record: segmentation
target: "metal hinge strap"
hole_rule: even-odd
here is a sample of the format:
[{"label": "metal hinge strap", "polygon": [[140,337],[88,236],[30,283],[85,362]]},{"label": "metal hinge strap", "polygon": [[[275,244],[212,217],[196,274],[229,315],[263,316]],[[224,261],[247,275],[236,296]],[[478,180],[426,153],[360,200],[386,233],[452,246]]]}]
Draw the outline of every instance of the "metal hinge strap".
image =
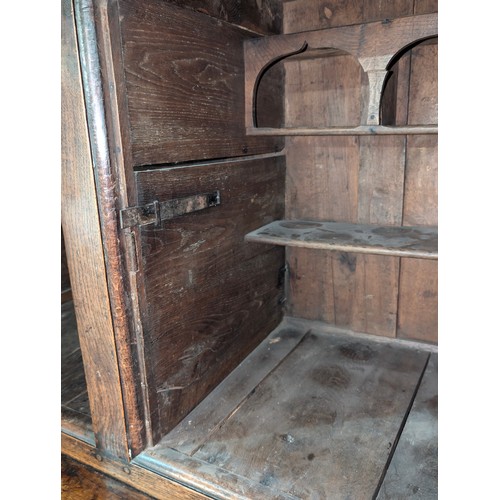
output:
[{"label": "metal hinge strap", "polygon": [[141,226],[153,224],[157,226],[162,222],[169,219],[189,213],[220,205],[220,193],[217,189],[215,192],[174,199],[162,202],[157,201],[141,206],[127,208],[120,211],[120,221],[122,229],[137,226]]}]

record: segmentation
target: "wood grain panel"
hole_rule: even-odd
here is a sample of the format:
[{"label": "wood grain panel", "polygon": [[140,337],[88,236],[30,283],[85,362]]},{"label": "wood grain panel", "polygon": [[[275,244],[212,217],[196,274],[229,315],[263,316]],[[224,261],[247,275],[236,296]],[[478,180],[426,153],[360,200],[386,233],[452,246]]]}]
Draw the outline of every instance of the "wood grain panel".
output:
[{"label": "wood grain panel", "polygon": [[[402,225],[405,154],[405,137],[392,136],[390,137],[360,137],[360,153],[358,207],[358,222]],[[342,266],[342,275],[357,276],[354,285],[355,293],[353,303],[359,307],[348,306],[351,302],[346,301],[352,330],[395,337],[397,328],[398,288],[400,259],[396,257],[350,256],[351,266]],[[337,291],[337,298],[350,291],[352,285]],[[346,273],[354,267],[355,273]]]},{"label": "wood grain panel", "polygon": [[[401,259],[400,294],[398,316],[398,337],[438,343],[438,263],[422,262],[415,259]],[[407,138],[407,160],[405,182],[403,224],[438,225],[438,137],[413,136]],[[409,109],[408,121],[429,123],[437,119],[437,44],[426,44],[413,48],[411,56],[411,76],[409,82]]]},{"label": "wood grain panel", "polygon": [[291,219],[343,220],[356,223],[358,210],[358,166],[360,161],[359,138],[353,137],[296,137],[287,139],[287,165],[286,218]]},{"label": "wood grain panel", "polygon": [[414,0],[414,14],[418,14],[437,13],[438,11],[438,0]]},{"label": "wood grain panel", "polygon": [[228,416],[238,409],[240,405],[244,403],[248,395],[300,342],[307,331],[303,329],[283,326],[283,322],[227,377],[191,412],[186,416],[178,426],[163,438],[156,448],[155,453],[166,448],[171,448],[191,456],[206,441],[209,436],[221,426]]},{"label": "wood grain panel", "polygon": [[403,220],[404,224],[433,225],[438,225],[438,141],[436,136],[416,136],[407,138],[407,156],[405,182],[405,192]]},{"label": "wood grain panel", "polygon": [[359,190],[358,197],[358,222],[401,225],[402,221],[403,198],[405,155],[405,137],[389,136],[387,137],[364,137],[360,138]]},{"label": "wood grain panel", "polygon": [[426,261],[406,258],[401,260],[400,291],[398,317],[398,337],[437,343],[438,339],[438,266],[437,262]]},{"label": "wood grain panel", "polygon": [[134,0],[121,0],[120,5],[122,37],[124,41],[124,63],[134,165],[147,165],[256,154],[279,150],[283,145],[283,139],[246,137],[244,125],[244,76],[243,41],[250,33],[202,14],[168,4],[160,0],[141,2]]},{"label": "wood grain panel", "polygon": [[127,485],[134,490],[137,489],[142,493],[158,499],[187,500],[199,500],[209,498],[200,493],[182,485],[175,481],[170,480],[157,473],[148,470],[141,466],[136,465],[132,462],[125,466],[122,461],[118,461],[95,452],[95,447],[63,434],[61,437],[61,452],[75,460],[87,466]]},{"label": "wood grain panel", "polygon": [[[360,124],[361,117],[363,89],[369,84],[366,75],[355,58],[349,55],[337,55],[325,58],[299,59],[295,60],[291,59],[285,63],[286,72],[285,126],[300,127],[356,126]],[[296,103],[300,99],[301,104]]]},{"label": "wood grain panel", "polygon": [[334,292],[334,298],[333,302],[335,325],[355,331],[391,337],[396,337],[396,325],[397,311],[399,259],[394,257],[385,257],[344,253],[339,253],[334,256],[333,286]]},{"label": "wood grain panel", "polygon": [[411,62],[410,88],[408,124],[412,125],[421,124],[436,124],[438,121],[438,46],[436,42],[432,44],[422,44],[412,49]]},{"label": "wood grain panel", "polygon": [[364,0],[346,1],[303,0],[287,1],[283,5],[283,33],[290,33],[359,23],[363,22],[363,8]]},{"label": "wood grain panel", "polygon": [[[358,202],[358,169],[350,166],[359,164],[359,139],[351,137],[296,137],[287,139],[287,182],[286,203],[287,219],[343,220],[356,222],[357,218]],[[352,124],[359,122],[361,92],[359,86],[362,70],[352,56],[343,55],[328,58],[329,66],[320,59],[291,61],[286,63],[285,93],[286,98],[285,117],[287,126],[302,125],[306,123],[316,126],[341,124],[346,121]],[[333,278],[336,256],[330,252],[314,251],[295,248],[287,248],[287,258],[290,268],[287,313],[294,316],[335,322],[335,315]],[[336,99],[329,99],[325,89],[337,88]]]},{"label": "wood grain panel", "polygon": [[94,500],[98,499],[117,500],[145,500],[153,498],[138,491],[112,478],[90,468],[62,454],[61,461],[61,500]]},{"label": "wood grain panel", "polygon": [[335,291],[333,286],[335,263],[335,256],[332,252],[297,248],[287,248],[287,260],[289,267],[289,295],[287,303],[287,315],[313,320],[335,323]]},{"label": "wood grain panel", "polygon": [[[294,202],[288,212],[297,218],[303,213],[312,218],[372,223],[401,224],[404,165],[404,138],[398,137],[363,138],[363,144],[357,149],[353,138],[342,138],[343,143],[333,143],[331,139],[322,138],[322,163],[318,162],[315,166],[324,165],[323,169],[315,168],[310,175],[305,175],[306,166],[302,163],[295,163],[302,158],[319,158],[314,146],[321,138],[311,138],[313,154],[299,151],[288,162],[288,170],[287,199]],[[290,278],[290,296],[289,315],[332,322],[337,325],[359,331],[394,337],[396,333],[397,290],[399,271],[399,260],[394,257],[363,256],[344,253],[334,254],[288,249],[288,258],[291,267]],[[341,148],[350,141],[351,149]],[[317,186],[317,191],[311,190],[311,185]]]},{"label": "wood grain panel", "polygon": [[264,35],[277,34],[281,33],[282,27],[282,0],[185,0],[168,0],[168,2],[186,8],[232,23],[250,30]]},{"label": "wood grain panel", "polygon": [[228,417],[220,429],[208,437],[206,442],[192,457],[217,466],[271,488],[278,493],[283,492],[299,498],[370,498],[374,493],[427,360],[427,353],[376,343],[362,343],[351,339],[321,334],[314,331],[306,334],[303,340],[285,359],[248,397],[245,403]]},{"label": "wood grain panel", "polygon": [[159,411],[162,429],[169,430],[189,411],[277,325],[282,315],[279,300],[284,291],[278,286],[280,268],[284,263],[283,249],[250,245],[244,241],[244,234],[264,223],[282,217],[284,213],[284,157],[272,157],[263,159],[208,164],[148,171],[137,173],[140,202],[150,202],[156,199],[163,200],[220,189],[222,205],[165,222],[161,228],[142,229],[142,263],[148,307],[143,320],[159,397]]},{"label": "wood grain panel", "polygon": [[128,446],[126,436],[119,374],[103,250],[87,124],[72,3],[65,0],[62,4],[62,122],[62,221],[80,342],[92,414],[92,421],[98,447],[108,454],[128,458]]},{"label": "wood grain panel", "polygon": [[[287,139],[288,162],[287,183],[287,218],[312,219],[402,225],[404,199],[404,224],[436,225],[438,220],[430,223],[421,215],[434,210],[433,173],[415,165],[425,162],[424,144],[437,143],[437,137],[412,136],[406,151],[406,137],[358,137],[359,150],[356,154],[352,145],[343,152],[340,143],[333,143],[334,138],[313,137]],[[318,251],[287,249],[287,258],[291,264],[289,314],[310,319],[319,319],[352,329],[395,337],[397,326],[399,272],[399,258],[389,264],[390,258],[366,257],[348,254],[328,255]],[[344,55],[344,60],[335,57],[302,61],[287,61],[286,83],[287,126],[300,126],[299,120],[315,120],[314,126],[325,125],[330,118],[330,108],[336,105],[327,97],[335,88],[337,77],[350,91],[344,94],[344,111],[337,109],[335,115],[356,123],[358,119],[355,99],[361,99],[363,80],[339,67],[330,72],[332,61],[347,65],[348,61]],[[435,62],[438,48],[433,43],[417,46],[415,58],[410,51],[399,58],[392,81],[388,83],[382,107],[386,123],[399,125],[432,123],[427,120],[437,115]],[[389,2],[341,2],[332,6],[325,2],[309,2],[298,0],[284,3],[284,32],[288,33],[409,15],[413,13],[413,1]],[[429,292],[424,284],[427,274],[420,275],[416,270],[411,281],[422,284],[413,288],[413,298]],[[312,82],[314,91],[301,93],[301,88]],[[401,273],[407,272],[413,261],[409,259]],[[378,287],[369,293],[369,283],[377,283]],[[407,218],[414,212],[418,222]],[[409,163],[405,182],[406,155]],[[374,308],[367,306],[376,296]],[[320,102],[329,103],[321,110]],[[308,70],[300,71],[300,64]],[[409,298],[401,304],[411,303]],[[398,320],[404,322],[405,314]]]},{"label": "wood grain panel", "polygon": [[413,13],[413,0],[382,0],[378,1],[368,0],[342,0],[338,1],[312,0],[295,0],[284,2],[283,7],[283,32],[288,33],[368,22],[389,18],[409,16]]}]

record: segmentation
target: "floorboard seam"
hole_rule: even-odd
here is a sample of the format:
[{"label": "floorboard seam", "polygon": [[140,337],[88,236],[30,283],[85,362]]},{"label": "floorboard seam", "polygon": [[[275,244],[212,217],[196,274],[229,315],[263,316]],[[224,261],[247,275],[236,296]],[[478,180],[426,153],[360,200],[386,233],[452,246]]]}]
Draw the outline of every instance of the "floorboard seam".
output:
[{"label": "floorboard seam", "polygon": [[192,457],[200,450],[214,433],[220,430],[220,429],[246,402],[250,396],[254,393],[255,389],[265,381],[290,355],[292,353],[300,346],[308,335],[312,330],[310,329],[305,332],[303,336],[300,340],[271,370],[249,393],[245,395],[245,396],[225,418],[221,420],[218,424],[206,437],[205,441],[198,446],[191,452],[189,456]]},{"label": "floorboard seam", "polygon": [[417,383],[411,399],[400,426],[387,460],[376,488],[372,497],[372,500],[376,500],[385,479],[388,470],[391,463],[399,442],[401,436],[405,427],[410,413],[412,409],[417,395],[419,390],[430,359],[431,354],[429,353]]}]

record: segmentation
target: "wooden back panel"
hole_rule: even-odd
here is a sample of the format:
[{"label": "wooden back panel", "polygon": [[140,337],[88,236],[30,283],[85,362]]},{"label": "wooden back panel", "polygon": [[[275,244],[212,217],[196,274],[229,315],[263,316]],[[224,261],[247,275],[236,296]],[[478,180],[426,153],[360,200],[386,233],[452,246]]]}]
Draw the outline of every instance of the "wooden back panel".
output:
[{"label": "wooden back panel", "polygon": [[[287,139],[287,218],[317,219],[364,223],[437,225],[437,136],[388,137],[296,137]],[[418,260],[294,249],[289,249],[287,255],[290,266],[290,295],[288,314],[331,323],[341,327],[385,336],[437,341],[437,264]],[[291,127],[306,123],[317,126],[351,125],[359,120],[361,99],[367,78],[353,57],[341,54],[325,58],[298,59],[286,62],[285,97],[285,125]],[[382,107],[384,123],[399,125],[437,123],[437,46],[435,42],[421,44],[403,56],[393,69],[396,75],[388,81]],[[289,33],[438,11],[436,2],[407,0],[381,3],[357,1],[339,4],[336,9],[321,1],[293,0],[284,4],[284,32]]]}]

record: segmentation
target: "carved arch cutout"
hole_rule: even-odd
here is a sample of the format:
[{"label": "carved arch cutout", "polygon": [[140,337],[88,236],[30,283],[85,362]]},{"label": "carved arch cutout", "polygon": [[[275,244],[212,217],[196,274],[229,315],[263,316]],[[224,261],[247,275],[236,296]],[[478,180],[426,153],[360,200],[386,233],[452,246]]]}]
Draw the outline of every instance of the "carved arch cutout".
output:
[{"label": "carved arch cutout", "polygon": [[[305,44],[301,50],[282,57],[270,64],[261,72],[255,90],[253,113],[253,122],[257,128],[323,127],[321,128],[344,126],[356,127],[361,120],[365,90],[368,86],[368,76],[355,56],[345,51],[332,48],[312,49]],[[301,105],[301,94],[315,94],[317,97],[307,101],[307,111]],[[286,70],[287,80],[287,102],[285,106],[284,90],[285,84],[284,76]]]},{"label": "carved arch cutout", "polygon": [[379,112],[382,90],[386,77],[388,65],[394,56],[415,42],[437,35],[437,14],[424,15],[349,26],[326,29],[286,35],[279,35],[245,41],[244,51],[245,57],[245,120],[247,129],[256,129],[255,116],[255,101],[258,84],[261,80],[266,68],[268,69],[278,60],[309,47],[313,49],[334,48],[347,52],[356,57],[368,76],[368,96],[360,125],[379,125]]},{"label": "carved arch cutout", "polygon": [[[437,56],[438,36],[431,36],[416,41],[404,47],[389,61],[380,103],[380,123],[385,126],[426,125],[437,124]],[[410,113],[414,116],[418,114],[421,118],[415,120],[408,116],[408,106],[418,100],[418,107],[422,109],[417,113]],[[419,94],[424,87],[427,95],[421,100]],[[417,62],[410,63],[410,59],[417,57]],[[417,85],[416,93],[410,90]]]}]

